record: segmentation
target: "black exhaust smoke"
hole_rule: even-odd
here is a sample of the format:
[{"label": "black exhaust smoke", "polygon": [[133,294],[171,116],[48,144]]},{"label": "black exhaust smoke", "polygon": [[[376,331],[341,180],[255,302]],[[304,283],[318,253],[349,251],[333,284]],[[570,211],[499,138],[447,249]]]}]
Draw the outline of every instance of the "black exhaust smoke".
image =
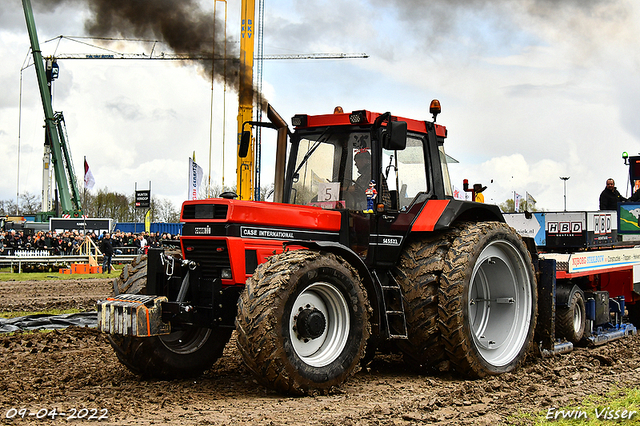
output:
[{"label": "black exhaust smoke", "polygon": [[[238,93],[240,86],[240,78],[248,74],[241,69],[242,64],[239,59],[238,43],[228,37],[227,57],[225,58],[224,22],[217,18],[215,24],[211,13],[204,11],[196,0],[38,0],[40,4],[49,7],[61,4],[77,5],[85,3],[91,13],[91,17],[85,22],[85,30],[89,35],[97,37],[113,37],[157,39],[165,43],[176,53],[213,58],[194,61],[206,78],[219,82],[225,82]],[[241,103],[256,97],[252,81],[243,85],[245,93],[239,93]],[[222,62],[226,60],[226,68]]]}]

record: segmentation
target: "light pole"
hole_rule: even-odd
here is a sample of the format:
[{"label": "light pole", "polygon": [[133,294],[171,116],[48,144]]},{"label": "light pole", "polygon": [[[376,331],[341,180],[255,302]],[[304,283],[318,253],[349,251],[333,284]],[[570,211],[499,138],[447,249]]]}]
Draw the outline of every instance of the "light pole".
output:
[{"label": "light pole", "polygon": [[569,178],[570,180],[570,177],[560,177],[560,179],[564,181],[564,210],[566,213],[566,183]]}]

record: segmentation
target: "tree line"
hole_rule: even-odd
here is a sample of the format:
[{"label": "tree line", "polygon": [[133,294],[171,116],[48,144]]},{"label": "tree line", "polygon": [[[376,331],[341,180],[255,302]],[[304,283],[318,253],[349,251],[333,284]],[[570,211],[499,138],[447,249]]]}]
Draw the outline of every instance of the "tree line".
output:
[{"label": "tree line", "polygon": [[[90,217],[97,217],[111,218],[118,222],[143,222],[146,209],[135,208],[135,195],[109,191],[106,187],[94,193],[87,191],[82,201],[84,214]],[[40,197],[25,191],[19,197],[17,205],[15,200],[0,200],[0,216],[31,215],[38,213],[41,209]],[[180,221],[180,206],[175,206],[169,199],[152,196],[151,203],[151,222],[159,222],[176,223]],[[200,198],[207,198],[207,192],[214,198],[227,191],[235,192],[235,187],[212,186],[211,189],[201,188]],[[534,212],[543,210],[536,207],[534,203],[529,203],[522,201],[519,207],[519,212],[528,211]],[[514,212],[514,199],[509,199],[498,205],[503,212]],[[261,195],[262,199],[268,198],[273,189],[273,184],[269,187],[261,188]]]},{"label": "tree line", "polygon": [[[128,194],[110,191],[106,187],[95,191],[84,191],[81,201],[83,209],[83,213],[89,217],[104,218],[110,218],[117,222],[143,222],[147,209],[135,208],[135,193]],[[0,200],[0,216],[16,216],[34,215],[42,210],[41,197],[29,192],[24,192],[15,200]],[[167,198],[156,197],[152,194],[150,206],[152,222],[176,223],[180,221],[180,212],[181,206],[176,206]],[[207,186],[203,185],[200,189],[199,198],[217,197],[224,192],[235,192],[236,186],[229,187],[217,185]],[[273,184],[269,187],[261,188],[262,200],[273,190]]]},{"label": "tree line", "polygon": [[[83,213],[89,217],[98,217],[111,218],[118,222],[134,222],[143,221],[147,209],[135,208],[135,195],[109,191],[106,187],[95,192],[87,191],[81,198]],[[15,200],[0,200],[0,216],[17,216],[33,215],[42,211],[41,201],[40,197],[25,191],[18,198],[18,204]],[[180,210],[169,199],[151,196],[151,217],[153,222],[179,222]]]}]

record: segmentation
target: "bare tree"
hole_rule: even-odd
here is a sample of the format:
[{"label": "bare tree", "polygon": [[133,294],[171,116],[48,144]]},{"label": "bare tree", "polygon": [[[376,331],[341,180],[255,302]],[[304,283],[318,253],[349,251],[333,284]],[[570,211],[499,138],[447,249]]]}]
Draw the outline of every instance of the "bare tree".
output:
[{"label": "bare tree", "polygon": [[154,199],[153,205],[154,207],[154,219],[161,222],[175,223],[180,221],[180,210],[176,208],[172,202],[166,198],[161,199]]},{"label": "bare tree", "polygon": [[28,193],[30,192],[26,192],[19,196],[20,202],[20,210],[21,214],[36,214],[40,209],[41,204],[39,197],[34,194]]}]

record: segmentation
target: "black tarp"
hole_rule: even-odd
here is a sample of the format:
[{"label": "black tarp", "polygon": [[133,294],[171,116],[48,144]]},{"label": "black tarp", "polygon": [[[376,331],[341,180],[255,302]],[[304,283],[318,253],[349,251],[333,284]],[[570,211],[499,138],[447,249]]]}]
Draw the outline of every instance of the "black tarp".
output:
[{"label": "black tarp", "polygon": [[97,327],[97,311],[80,313],[56,315],[38,314],[6,319],[0,317],[0,333],[6,333],[24,330],[39,330],[62,329],[71,326],[89,327],[93,328]]}]

